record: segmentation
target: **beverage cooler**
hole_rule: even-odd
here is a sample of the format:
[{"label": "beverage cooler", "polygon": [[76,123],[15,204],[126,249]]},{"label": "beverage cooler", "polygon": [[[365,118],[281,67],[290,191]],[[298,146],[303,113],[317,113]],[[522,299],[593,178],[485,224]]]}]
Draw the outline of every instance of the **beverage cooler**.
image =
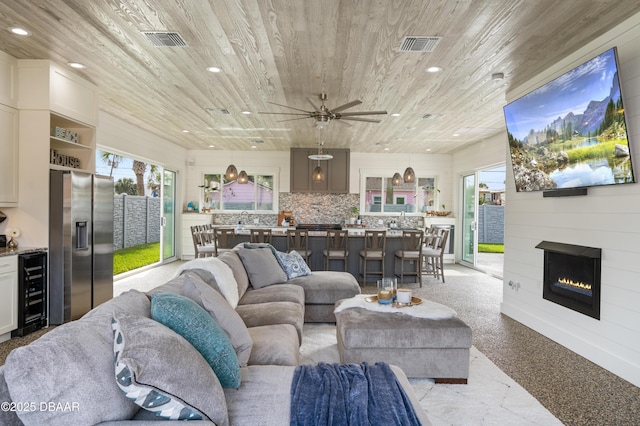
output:
[{"label": "beverage cooler", "polygon": [[18,256],[18,328],[12,331],[12,337],[21,337],[47,326],[47,256],[46,252],[36,252],[34,253],[22,254]]}]

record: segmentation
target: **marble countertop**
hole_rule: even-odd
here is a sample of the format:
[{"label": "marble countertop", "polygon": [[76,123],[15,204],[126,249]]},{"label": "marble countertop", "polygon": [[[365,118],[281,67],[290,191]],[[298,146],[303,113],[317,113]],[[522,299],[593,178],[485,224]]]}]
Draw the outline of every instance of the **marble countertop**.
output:
[{"label": "marble countertop", "polygon": [[17,255],[38,252],[46,252],[48,248],[38,247],[18,247],[14,249],[10,249],[5,247],[0,247],[0,257],[5,256]]}]

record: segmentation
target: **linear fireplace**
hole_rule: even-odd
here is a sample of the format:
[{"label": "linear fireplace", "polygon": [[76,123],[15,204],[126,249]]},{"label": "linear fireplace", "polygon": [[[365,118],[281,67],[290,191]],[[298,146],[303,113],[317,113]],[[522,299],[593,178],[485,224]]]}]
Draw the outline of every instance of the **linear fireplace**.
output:
[{"label": "linear fireplace", "polygon": [[594,318],[600,320],[601,249],[554,242],[543,241],[535,247],[544,250],[544,269],[543,298]]}]

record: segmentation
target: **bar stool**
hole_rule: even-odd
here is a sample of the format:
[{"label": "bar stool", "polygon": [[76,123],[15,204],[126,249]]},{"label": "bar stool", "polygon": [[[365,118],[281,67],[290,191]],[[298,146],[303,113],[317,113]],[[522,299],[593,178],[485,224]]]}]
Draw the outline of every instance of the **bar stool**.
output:
[{"label": "bar stool", "polygon": [[444,263],[443,261],[445,249],[449,234],[449,230],[444,229],[439,237],[437,237],[437,243],[435,247],[428,247],[423,249],[423,260],[425,268],[428,264],[429,265],[434,276],[437,279],[441,277],[443,283],[445,282],[444,273]]},{"label": "bar stool", "polygon": [[233,228],[216,228],[214,232],[215,238],[215,255],[216,257],[220,254],[226,251],[231,251],[235,245],[235,232]]},{"label": "bar stool", "polygon": [[[360,274],[363,278],[363,285],[366,285],[367,281],[367,275],[380,275],[380,278],[383,278],[385,274],[385,260],[386,230],[365,230],[364,241],[364,249],[360,251],[359,266],[359,270]],[[371,261],[380,262],[380,270],[368,270],[368,263]]]},{"label": "bar stool", "polygon": [[[404,230],[402,234],[402,249],[395,252],[394,261],[394,273],[396,277],[399,277],[399,284],[404,283],[404,275],[416,276],[422,288],[422,250],[424,233],[422,230],[416,231],[412,231]],[[405,266],[407,262],[411,262],[415,262],[415,267],[410,271],[405,272]],[[398,261],[400,261],[400,264],[398,268]]]},{"label": "bar stool", "polygon": [[325,264],[325,270],[329,270],[330,260],[342,260],[344,263],[344,271],[347,272],[348,246],[348,231],[344,230],[328,230],[326,238],[326,247],[323,251],[323,253]]},{"label": "bar stool", "polygon": [[195,258],[206,257],[210,257],[215,255],[215,246],[211,240],[208,235],[205,235],[205,231],[202,230],[201,226],[198,225],[190,227],[194,246],[194,250]]},{"label": "bar stool", "polygon": [[311,252],[308,248],[308,239],[309,237],[308,230],[287,230],[287,252],[295,251],[299,253],[303,258],[309,266],[309,259],[311,255]]},{"label": "bar stool", "polygon": [[250,234],[250,243],[266,243],[271,244],[272,238],[272,233],[271,229],[251,229]]}]

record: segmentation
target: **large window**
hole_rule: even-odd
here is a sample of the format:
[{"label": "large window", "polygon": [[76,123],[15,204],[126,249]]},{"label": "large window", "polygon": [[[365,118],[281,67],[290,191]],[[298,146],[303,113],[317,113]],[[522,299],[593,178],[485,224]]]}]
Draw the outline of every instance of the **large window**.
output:
[{"label": "large window", "polygon": [[205,174],[203,188],[204,192],[203,207],[207,209],[223,211],[274,211],[274,176],[261,174],[249,175],[249,181],[245,184],[240,184],[236,180],[230,181],[225,178],[223,174]]},{"label": "large window", "polygon": [[402,182],[398,185],[393,185],[392,178],[388,177],[366,176],[364,179],[364,188],[361,188],[361,196],[364,197],[364,212],[371,213],[398,213],[403,212],[407,213],[424,212],[434,209],[437,204],[437,190],[435,186],[435,178],[418,178],[417,182],[407,183]]}]

